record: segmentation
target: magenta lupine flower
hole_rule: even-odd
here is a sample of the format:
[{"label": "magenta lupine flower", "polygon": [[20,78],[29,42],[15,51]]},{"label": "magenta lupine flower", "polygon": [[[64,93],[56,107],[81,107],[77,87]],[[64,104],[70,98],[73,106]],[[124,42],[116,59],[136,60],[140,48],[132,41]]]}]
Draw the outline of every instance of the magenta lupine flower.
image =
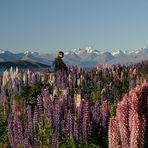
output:
[{"label": "magenta lupine flower", "polygon": [[[116,120],[114,120],[110,119],[109,132],[109,147],[112,148],[114,147],[112,143],[113,140],[112,139],[115,135],[112,130],[113,127],[116,128],[116,131],[119,131],[121,140],[120,142],[121,142],[122,147],[129,148],[143,148],[144,144],[144,136],[146,124],[146,120],[145,117],[146,115],[144,111],[143,112],[144,107],[146,110],[145,103],[145,96],[147,99],[147,95],[146,95],[144,90],[142,89],[148,90],[148,85],[146,84],[144,88],[142,84],[142,87],[138,86],[134,89],[129,92],[129,96],[125,96],[121,102],[119,102],[116,112]],[[118,130],[117,128],[118,126]]]},{"label": "magenta lupine flower", "polygon": [[131,127],[130,143],[130,148],[142,148],[144,145],[144,139],[145,123],[145,119],[143,116],[142,118],[137,116],[139,115],[136,113],[135,113],[132,119],[133,121]]},{"label": "magenta lupine flower", "polygon": [[129,122],[128,118],[129,112],[128,107],[129,109],[128,102],[128,98],[126,97],[124,97],[122,101],[122,102],[119,103],[117,109],[117,120],[119,128],[120,135],[122,144],[121,143],[122,147],[127,148],[129,148],[129,140],[130,136],[129,138],[130,133],[129,130],[129,126],[128,122]]},{"label": "magenta lupine flower", "polygon": [[109,130],[108,134],[109,140],[109,146],[107,147],[112,148],[122,148],[121,143],[119,130],[118,123],[115,117],[111,117],[109,123]]},{"label": "magenta lupine flower", "polygon": [[[145,104],[145,99],[143,95],[143,87],[142,90],[141,90],[140,86],[137,86],[134,91],[131,91],[130,94],[130,100],[129,100],[131,104],[130,110],[129,113],[129,124],[131,133],[130,140],[130,145],[134,147],[133,148],[139,147],[143,147],[144,145],[144,135],[146,122],[145,120],[145,116],[145,112],[143,112],[143,108],[147,109],[145,108],[146,107],[142,105]],[[147,88],[148,90],[148,87]]]}]

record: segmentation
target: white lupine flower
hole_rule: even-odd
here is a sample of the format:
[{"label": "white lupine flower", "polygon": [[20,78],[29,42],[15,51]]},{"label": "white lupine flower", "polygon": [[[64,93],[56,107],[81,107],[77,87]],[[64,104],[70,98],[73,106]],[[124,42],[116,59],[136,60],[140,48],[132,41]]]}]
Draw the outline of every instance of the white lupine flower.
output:
[{"label": "white lupine flower", "polygon": [[84,79],[84,76],[83,75],[79,76],[81,77],[81,83]]},{"label": "white lupine flower", "polygon": [[81,82],[81,80],[79,79],[77,79],[77,85],[80,86]]},{"label": "white lupine flower", "polygon": [[23,75],[23,80],[24,84],[27,84],[27,74],[25,72]]},{"label": "white lupine flower", "polygon": [[11,67],[10,70],[10,76],[13,72],[13,67]]},{"label": "white lupine flower", "polygon": [[71,74],[68,75],[68,80],[71,81]]},{"label": "white lupine flower", "polygon": [[36,83],[35,74],[34,72],[31,76],[31,81],[33,84]]},{"label": "white lupine flower", "polygon": [[54,85],[55,81],[55,76],[52,72],[50,75],[50,81],[49,81],[51,85]]},{"label": "white lupine flower", "polygon": [[41,76],[41,82],[45,81],[45,78],[43,74]]},{"label": "white lupine flower", "polygon": [[52,73],[50,73],[49,75],[49,79],[51,82],[53,75],[52,77]]},{"label": "white lupine flower", "polygon": [[17,75],[19,72],[19,70],[17,66],[16,68],[16,71],[15,71]]},{"label": "white lupine flower", "polygon": [[4,70],[2,82],[2,88],[3,86],[4,88],[9,80],[9,76],[10,78],[9,72],[6,70],[5,72]]},{"label": "white lupine flower", "polygon": [[29,69],[28,69],[27,73],[28,77],[28,81],[30,81],[31,73]]},{"label": "white lupine flower", "polygon": [[75,94],[75,103],[76,107],[79,107],[81,104],[81,94]]}]

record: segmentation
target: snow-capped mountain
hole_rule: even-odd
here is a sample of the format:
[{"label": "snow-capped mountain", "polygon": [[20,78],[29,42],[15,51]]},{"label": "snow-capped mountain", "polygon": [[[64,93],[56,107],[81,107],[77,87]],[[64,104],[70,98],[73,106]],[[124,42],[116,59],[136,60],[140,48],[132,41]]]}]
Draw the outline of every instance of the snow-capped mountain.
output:
[{"label": "snow-capped mountain", "polygon": [[74,49],[73,52],[78,55],[89,54],[99,54],[100,52],[99,51],[95,49],[90,47],[87,47],[82,49],[80,48]]},{"label": "snow-capped mountain", "polygon": [[17,58],[16,54],[13,53],[9,51],[6,51],[2,49],[0,49],[0,61],[8,61],[17,59]]},{"label": "snow-capped mountain", "polygon": [[[144,60],[148,60],[148,47],[143,47],[145,48],[138,49],[131,51],[127,50],[123,51],[121,50],[117,50],[112,52],[104,51],[100,51],[90,47],[86,48],[82,48],[84,49],[79,48],[72,50],[74,51],[66,52],[65,61],[69,63],[74,63],[71,61],[76,61],[74,62],[79,64],[78,65],[85,67],[94,66],[105,63],[109,64],[120,63],[122,64],[127,63],[131,63],[138,62]],[[76,57],[75,59],[75,55],[77,55]]]},{"label": "snow-capped mountain", "polygon": [[[75,59],[76,63],[79,63],[77,64],[81,66],[85,67],[83,66],[89,66],[87,67],[91,66],[96,65],[99,63],[103,63],[114,58],[110,52],[101,52],[97,50],[90,47],[86,48],[80,49],[82,48],[80,48],[72,50],[74,51],[66,52],[65,60],[66,59],[65,62],[66,60],[69,64],[71,61],[71,59],[73,59],[74,62],[74,58]],[[66,58],[69,57],[70,55],[72,55],[72,58]],[[73,57],[77,57],[75,58]]]},{"label": "snow-capped mountain", "polygon": [[40,54],[37,52],[25,51],[24,54],[27,55],[35,55],[36,56]]},{"label": "snow-capped mountain", "polygon": [[0,54],[4,54],[6,52],[2,49],[0,49]]},{"label": "snow-capped mountain", "polygon": [[142,48],[131,51],[133,52],[129,53],[135,55],[138,54],[148,54],[148,47],[144,47]]},{"label": "snow-capped mountain", "polygon": [[128,54],[124,51],[118,50],[111,53],[114,57],[124,57]]},{"label": "snow-capped mountain", "polygon": [[[67,65],[76,65],[86,67],[90,67],[95,66],[99,64],[105,64],[103,63],[111,64],[120,63],[122,64],[127,63],[131,63],[138,62],[144,60],[148,60],[148,47],[145,47],[131,51],[127,50],[124,51],[118,50],[112,52],[106,51],[100,51],[96,49],[89,47],[85,48],[78,48],[71,51],[69,51],[65,52],[65,55],[63,59]],[[56,56],[56,54],[40,54],[37,52],[27,51],[22,53],[18,53],[16,54],[9,51],[5,51],[2,49],[0,49],[0,61],[6,61],[23,60],[32,61],[41,63],[49,65],[51,65],[53,61]]]}]

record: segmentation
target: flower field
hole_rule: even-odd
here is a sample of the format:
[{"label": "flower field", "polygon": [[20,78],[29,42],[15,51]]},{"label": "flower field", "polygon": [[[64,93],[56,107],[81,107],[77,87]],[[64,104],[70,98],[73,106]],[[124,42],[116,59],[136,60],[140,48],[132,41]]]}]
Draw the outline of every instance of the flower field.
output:
[{"label": "flower field", "polygon": [[67,73],[60,71],[56,73],[44,72],[35,72],[27,70],[21,71],[17,68],[13,70],[7,71],[0,75],[0,148],[82,148],[144,148],[148,147],[148,62],[143,62],[133,65],[116,65],[110,66],[104,65],[93,68],[89,71],[75,66],[70,67]]}]

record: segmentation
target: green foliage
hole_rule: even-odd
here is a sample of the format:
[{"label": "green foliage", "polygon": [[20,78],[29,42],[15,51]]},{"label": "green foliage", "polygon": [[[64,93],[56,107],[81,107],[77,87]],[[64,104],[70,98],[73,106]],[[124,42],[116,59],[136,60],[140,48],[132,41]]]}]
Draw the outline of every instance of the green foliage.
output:
[{"label": "green foliage", "polygon": [[106,85],[110,84],[113,80],[113,79],[112,75],[108,75],[106,76],[102,76],[102,82]]},{"label": "green foliage", "polygon": [[26,98],[26,105],[30,104],[31,105],[36,104],[37,99],[38,95],[42,94],[41,93],[42,88],[48,88],[50,93],[54,92],[53,91],[53,89],[51,85],[49,84],[51,83],[45,82],[41,82],[43,83],[39,83],[35,85],[28,85],[22,86],[22,90],[21,95],[25,100]]},{"label": "green foliage", "polygon": [[115,102],[114,104],[110,105],[110,112],[111,116],[115,116],[116,115],[116,111],[117,105]]},{"label": "green foliage", "polygon": [[129,89],[129,83],[127,79],[125,79],[122,83],[121,93],[124,94],[128,93]]},{"label": "green foliage", "polygon": [[89,142],[87,146],[84,141],[83,140],[83,139],[78,140],[80,141],[76,141],[72,138],[69,139],[67,140],[68,139],[62,140],[59,142],[59,148],[102,148],[100,146],[95,144],[96,143],[91,143],[92,141],[90,143]]},{"label": "green foliage", "polygon": [[101,92],[99,91],[94,83],[89,83],[85,91],[86,91],[86,94],[88,94],[88,98],[90,102],[90,103],[94,104],[96,101],[97,100],[101,97]]},{"label": "green foliage", "polygon": [[25,115],[21,115],[20,117],[19,115],[19,118],[22,124],[25,125],[27,124],[27,117]]},{"label": "green foliage", "polygon": [[37,140],[41,148],[42,147],[47,147],[51,146],[52,139],[53,129],[51,125],[49,124],[41,124],[41,123],[36,127],[37,133]]},{"label": "green foliage", "polygon": [[[71,139],[61,139],[59,143],[59,148],[80,148],[79,145],[79,143],[76,143],[73,138],[69,138]],[[84,144],[83,142],[83,146],[84,148]],[[80,142],[80,141],[79,140],[79,142]],[[81,144],[80,143],[80,145],[81,145]]]},{"label": "green foliage", "polygon": [[73,84],[70,89],[70,93],[71,97],[74,97],[75,91]]},{"label": "green foliage", "polygon": [[22,87],[22,91],[21,96],[26,99],[26,105],[31,104],[29,105],[35,104],[37,100],[37,96],[41,93],[41,89],[39,87],[35,86],[34,87],[29,85],[24,86]]},{"label": "green foliage", "polygon": [[50,94],[51,93],[53,92],[53,88],[51,84],[48,82],[44,82],[46,81],[39,83],[38,86],[40,89],[43,88],[48,88]]},{"label": "green foliage", "polygon": [[20,101],[22,97],[19,95],[15,95],[15,99],[16,101]]},{"label": "green foliage", "polygon": [[144,142],[145,140],[144,147],[145,148],[147,148],[148,146],[148,123],[147,125],[148,121],[147,120],[145,131],[145,135]]},{"label": "green foliage", "polygon": [[62,91],[59,87],[58,89],[58,93],[57,91],[59,97],[60,96],[62,95]]},{"label": "green foliage", "polygon": [[147,69],[144,67],[143,66],[139,72],[139,76],[140,75],[147,80],[148,80],[148,69]]}]

